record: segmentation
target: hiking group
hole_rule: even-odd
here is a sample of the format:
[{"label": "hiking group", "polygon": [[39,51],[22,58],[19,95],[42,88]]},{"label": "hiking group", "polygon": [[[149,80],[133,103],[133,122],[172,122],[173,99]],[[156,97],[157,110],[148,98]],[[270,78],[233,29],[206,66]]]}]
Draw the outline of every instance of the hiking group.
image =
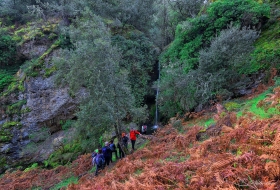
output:
[{"label": "hiking group", "polygon": [[[127,135],[126,133],[122,133],[122,135],[121,140],[117,143],[117,147],[116,146],[113,141],[113,140],[108,141],[110,142],[105,142],[105,146],[101,148],[95,150],[92,154],[92,163],[93,167],[96,166],[95,176],[96,175],[97,176],[100,171],[105,168],[106,165],[109,166],[110,162],[113,162],[112,158],[114,152],[115,154],[116,159],[120,158],[120,159],[124,158],[127,153],[128,155],[128,142],[130,138],[133,152],[135,149],[135,144],[137,137],[137,135],[142,135],[142,134],[133,128],[130,129],[129,137],[130,137],[129,139]],[[118,150],[119,154],[118,152],[117,154],[117,148],[119,149]]]}]

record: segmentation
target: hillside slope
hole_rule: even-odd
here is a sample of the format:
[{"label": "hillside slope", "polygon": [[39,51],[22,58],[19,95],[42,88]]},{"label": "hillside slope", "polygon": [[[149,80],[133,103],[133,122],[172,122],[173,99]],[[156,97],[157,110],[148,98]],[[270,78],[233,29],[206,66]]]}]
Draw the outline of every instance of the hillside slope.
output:
[{"label": "hillside slope", "polygon": [[[267,118],[262,118],[253,112],[246,108],[241,117],[234,111],[230,112],[223,108],[222,104],[217,104],[215,111],[217,113],[203,113],[194,120],[185,122],[182,120],[180,125],[173,123],[166,126],[158,130],[150,141],[144,148],[137,151],[116,163],[115,167],[105,169],[98,177],[94,177],[94,173],[91,167],[91,162],[90,155],[82,155],[74,162],[68,166],[61,166],[51,170],[41,169],[38,168],[7,173],[0,178],[0,189],[58,189],[67,187],[68,190],[81,189],[155,189],[267,189],[280,189],[279,179],[280,175],[279,145],[280,139],[280,119],[279,115],[280,109],[280,88],[278,85],[271,94],[267,94],[266,98],[261,100],[262,94],[247,102],[257,101],[257,107],[265,111],[274,110],[274,114]],[[205,129],[202,125],[194,124],[205,118],[208,114],[213,118],[215,124]]]}]

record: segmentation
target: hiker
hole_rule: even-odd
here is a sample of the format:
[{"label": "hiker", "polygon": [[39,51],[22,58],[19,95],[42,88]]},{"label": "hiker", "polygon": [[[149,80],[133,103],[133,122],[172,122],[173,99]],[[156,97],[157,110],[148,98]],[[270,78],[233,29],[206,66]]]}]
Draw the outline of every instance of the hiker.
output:
[{"label": "hiker", "polygon": [[124,151],[122,150],[121,145],[122,142],[118,142],[117,147],[119,151],[119,158],[121,159],[125,157]]},{"label": "hiker", "polygon": [[102,148],[102,152],[105,159],[105,165],[109,165],[110,161],[111,161],[111,157],[112,153],[110,147],[109,148],[109,143],[107,142],[105,142],[105,146]]},{"label": "hiker", "polygon": [[144,124],[142,127],[142,134],[146,134],[147,132],[147,125]]},{"label": "hiker", "polygon": [[105,161],[105,159],[102,153],[102,149],[99,149],[97,154],[95,154],[95,155],[92,162],[93,164],[93,168],[96,164],[96,167],[95,176],[97,176],[100,170],[104,169]]},{"label": "hiker", "polygon": [[128,149],[128,142],[129,138],[127,137],[125,133],[122,133],[122,139],[121,139],[123,144],[126,149]]},{"label": "hiker", "polygon": [[137,136],[136,138],[136,136],[137,134],[142,135],[142,134],[133,128],[131,128],[130,133],[130,138],[132,145],[132,150],[135,150],[134,146],[136,141]]},{"label": "hiker", "polygon": [[111,140],[109,146],[111,150],[111,162],[114,162],[112,161],[113,153],[114,151],[115,153],[116,159],[118,159],[118,157],[116,147],[113,141],[114,140]]}]

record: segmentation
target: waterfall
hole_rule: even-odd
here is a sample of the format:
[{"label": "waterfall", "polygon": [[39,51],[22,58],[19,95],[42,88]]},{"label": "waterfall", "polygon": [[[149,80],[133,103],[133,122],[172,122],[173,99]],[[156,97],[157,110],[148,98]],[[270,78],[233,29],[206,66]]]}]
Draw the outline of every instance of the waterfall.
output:
[{"label": "waterfall", "polygon": [[155,124],[153,128],[156,129],[158,128],[158,100],[159,90],[160,76],[160,62],[158,62],[158,80],[156,92],[156,107],[155,120]]}]

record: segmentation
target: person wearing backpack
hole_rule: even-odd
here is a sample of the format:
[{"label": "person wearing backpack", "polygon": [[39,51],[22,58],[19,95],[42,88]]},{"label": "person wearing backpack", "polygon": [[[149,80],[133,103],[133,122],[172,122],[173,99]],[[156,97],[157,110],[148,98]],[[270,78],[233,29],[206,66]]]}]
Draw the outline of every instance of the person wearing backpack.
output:
[{"label": "person wearing backpack", "polygon": [[95,176],[97,176],[100,170],[104,169],[105,161],[105,159],[102,153],[102,149],[99,149],[98,152],[94,157],[92,163],[93,161],[93,168],[96,164],[96,167]]},{"label": "person wearing backpack", "polygon": [[105,146],[102,148],[102,152],[105,159],[105,165],[109,165],[110,161],[111,161],[111,157],[112,153],[110,148],[109,147],[109,143],[107,142],[105,142]]},{"label": "person wearing backpack", "polygon": [[116,147],[113,141],[114,140],[111,140],[109,146],[111,150],[111,162],[113,162],[112,159],[112,155],[114,151],[115,153],[116,159],[118,159],[118,157]]},{"label": "person wearing backpack", "polygon": [[135,146],[136,139],[137,137],[136,136],[137,134],[142,135],[142,134],[133,128],[131,128],[130,133],[130,138],[132,145],[132,150],[135,150],[134,146]]},{"label": "person wearing backpack", "polygon": [[122,133],[122,140],[121,138],[123,145],[124,145],[127,150],[128,148],[128,142],[129,138],[127,137],[125,133]]}]

